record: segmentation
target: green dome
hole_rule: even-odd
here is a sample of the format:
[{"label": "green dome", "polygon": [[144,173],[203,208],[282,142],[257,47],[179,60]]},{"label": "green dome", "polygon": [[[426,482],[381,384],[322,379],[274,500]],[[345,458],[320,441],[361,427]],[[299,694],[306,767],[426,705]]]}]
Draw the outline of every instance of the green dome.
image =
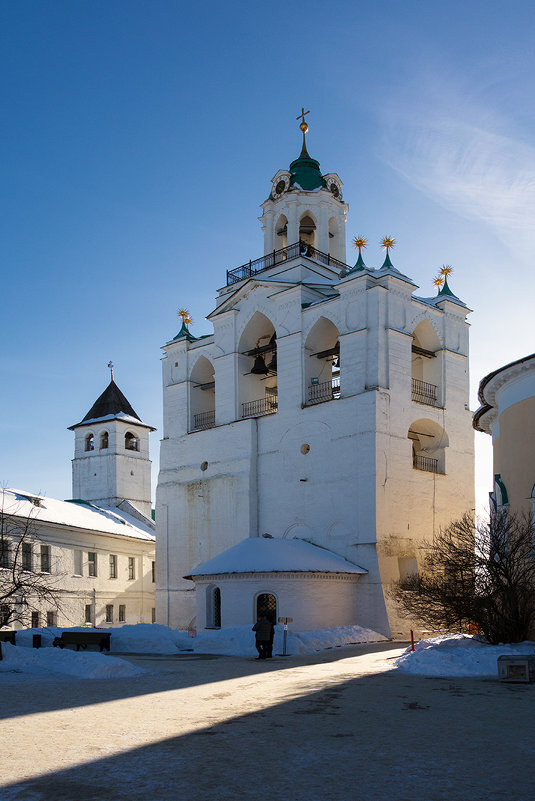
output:
[{"label": "green dome", "polygon": [[321,174],[319,162],[311,158],[307,152],[305,143],[303,141],[303,147],[300,156],[290,164],[290,172],[291,174],[290,187],[297,183],[304,191],[311,191],[320,188],[326,187],[326,183]]}]

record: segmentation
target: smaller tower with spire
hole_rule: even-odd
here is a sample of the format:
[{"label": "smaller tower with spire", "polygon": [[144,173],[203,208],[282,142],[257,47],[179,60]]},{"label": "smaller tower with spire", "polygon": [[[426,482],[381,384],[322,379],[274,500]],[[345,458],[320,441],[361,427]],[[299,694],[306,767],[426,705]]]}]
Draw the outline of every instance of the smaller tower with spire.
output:
[{"label": "smaller tower with spire", "polygon": [[72,462],[72,490],[74,499],[93,502],[98,505],[117,507],[127,501],[146,517],[151,518],[151,463],[149,457],[149,433],[155,429],[143,423],[115,382],[113,376],[113,366],[110,361],[111,381],[82,420],[68,429],[75,432],[75,453]]}]

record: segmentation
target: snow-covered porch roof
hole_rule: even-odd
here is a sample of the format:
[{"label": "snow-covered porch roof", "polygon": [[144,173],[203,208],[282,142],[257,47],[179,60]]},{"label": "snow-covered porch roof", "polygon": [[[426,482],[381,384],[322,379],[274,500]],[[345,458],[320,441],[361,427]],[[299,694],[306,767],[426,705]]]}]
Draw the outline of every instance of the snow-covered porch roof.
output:
[{"label": "snow-covered porch roof", "polygon": [[298,572],[366,574],[367,570],[326,549],[299,539],[289,539],[257,537],[246,539],[193,569],[185,578],[193,580],[195,576],[208,575],[278,572]]}]

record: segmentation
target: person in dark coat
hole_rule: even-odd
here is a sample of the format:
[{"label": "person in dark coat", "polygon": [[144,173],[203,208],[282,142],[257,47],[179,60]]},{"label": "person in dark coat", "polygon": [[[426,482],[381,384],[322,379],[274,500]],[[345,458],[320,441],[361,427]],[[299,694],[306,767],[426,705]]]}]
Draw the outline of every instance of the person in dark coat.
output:
[{"label": "person in dark coat", "polygon": [[259,655],[256,659],[265,659],[269,652],[271,631],[272,627],[270,621],[263,615],[259,615],[257,622],[252,628],[255,633],[255,644]]}]

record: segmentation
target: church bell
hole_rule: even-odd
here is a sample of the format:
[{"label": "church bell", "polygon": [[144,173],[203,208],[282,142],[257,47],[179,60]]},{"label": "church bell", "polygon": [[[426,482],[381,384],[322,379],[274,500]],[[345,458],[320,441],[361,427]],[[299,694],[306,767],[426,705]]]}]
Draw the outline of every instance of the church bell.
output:
[{"label": "church bell", "polygon": [[269,371],[265,363],[264,359],[262,355],[258,355],[255,359],[254,365],[251,369],[251,374],[263,375],[267,375]]}]

